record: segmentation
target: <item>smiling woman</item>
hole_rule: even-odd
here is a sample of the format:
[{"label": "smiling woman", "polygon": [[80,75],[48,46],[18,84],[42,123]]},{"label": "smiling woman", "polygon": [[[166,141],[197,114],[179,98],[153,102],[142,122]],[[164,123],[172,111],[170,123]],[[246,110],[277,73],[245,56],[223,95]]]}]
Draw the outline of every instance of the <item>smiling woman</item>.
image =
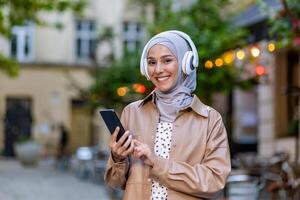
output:
[{"label": "smiling woman", "polygon": [[196,68],[198,64],[198,53],[189,36],[179,31],[166,31],[155,36],[145,45],[141,58],[140,72],[156,86],[155,90],[144,99],[130,104],[124,108],[121,118],[122,124],[127,131],[120,140],[116,141],[119,128],[116,129],[110,141],[111,155],[108,161],[105,176],[106,183],[112,187],[120,187],[125,190],[123,199],[137,200],[142,199],[158,199],[162,200],[173,199],[184,199],[188,200],[214,198],[223,189],[228,175],[231,169],[229,151],[226,131],[220,115],[216,110],[203,104],[194,93],[196,86]]}]

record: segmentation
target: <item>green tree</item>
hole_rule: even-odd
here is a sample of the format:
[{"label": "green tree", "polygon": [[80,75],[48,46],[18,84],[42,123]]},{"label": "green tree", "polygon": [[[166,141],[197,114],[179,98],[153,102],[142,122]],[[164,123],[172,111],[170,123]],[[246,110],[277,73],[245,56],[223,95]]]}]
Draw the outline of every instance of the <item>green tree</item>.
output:
[{"label": "green tree", "polygon": [[[86,4],[86,0],[0,0],[0,35],[10,39],[12,27],[19,25],[23,25],[27,22],[32,22],[38,25],[51,25],[39,18],[39,13],[44,12],[49,12],[53,11],[62,12],[69,10],[73,11],[79,15]],[[0,70],[11,76],[16,76],[18,73],[18,66],[16,61],[12,59],[7,58],[0,53]],[[61,25],[56,24],[57,26],[61,27]]]},{"label": "green tree", "polygon": [[197,47],[200,60],[197,79],[197,84],[198,84],[196,92],[202,99],[208,103],[211,102],[212,94],[219,92],[228,92],[237,86],[248,87],[252,84],[249,80],[240,80],[239,77],[242,70],[238,70],[231,64],[223,66],[219,68],[214,67],[210,69],[206,69],[204,66],[206,61],[209,60],[213,61],[222,56],[223,53],[231,49],[244,46],[246,43],[246,38],[247,34],[245,30],[238,27],[234,27],[230,20],[232,18],[223,11],[225,7],[229,5],[229,0],[216,0],[210,1],[196,0],[194,4],[174,10],[170,1],[164,1],[164,3],[169,2],[168,6],[164,5],[160,6],[154,21],[149,27],[151,34],[154,34],[165,30],[174,29],[179,29],[189,34]]},{"label": "green tree", "polygon": [[[118,110],[122,109],[124,105],[137,99],[142,98],[146,94],[150,93],[153,88],[153,84],[140,75],[139,68],[139,55],[137,52],[127,53],[126,58],[114,61],[111,66],[105,68],[101,68],[97,70],[94,74],[94,78],[95,82],[90,89],[88,97],[91,104],[92,110],[98,107],[99,105],[107,107],[113,107]],[[141,93],[137,92],[135,88],[134,89],[134,84],[142,84],[146,90]],[[117,94],[119,88],[124,88],[126,95],[122,96]]]},{"label": "green tree", "polygon": [[269,19],[269,32],[270,36],[277,40],[277,46],[281,48],[285,47],[294,49],[300,52],[300,7],[299,0],[281,0],[282,10],[278,11],[271,8],[262,0],[258,0],[259,5],[263,11],[268,13]]},{"label": "green tree", "polygon": [[[149,35],[153,35],[164,30],[177,29],[181,30],[189,34],[197,47],[200,59],[200,65],[198,70],[197,83],[198,84],[196,92],[206,103],[211,103],[212,94],[218,92],[228,92],[234,87],[239,86],[246,88],[251,86],[251,80],[240,80],[239,76],[242,70],[238,70],[232,66],[232,64],[210,69],[206,69],[204,66],[205,61],[209,60],[213,61],[221,56],[226,51],[246,44],[245,37],[247,32],[237,27],[233,27],[230,22],[230,17],[221,12],[223,7],[227,6],[229,2],[226,0],[214,0],[210,1],[198,0],[193,4],[179,9],[174,8],[170,0],[158,1],[160,0],[132,0],[132,3],[139,4],[144,10],[148,6],[152,6],[154,14],[153,22],[149,22],[144,19],[145,24],[147,24]],[[114,65],[120,67],[113,67],[106,70],[102,70],[96,78],[96,83],[92,90],[92,96],[97,96],[101,99],[105,97],[106,101],[100,100],[105,106],[116,102],[126,104],[128,96],[121,97],[117,96],[116,91],[118,87],[135,83],[137,81],[146,85],[148,90],[152,90],[153,86],[147,82],[145,78],[141,77],[139,71],[139,62],[140,54],[125,55],[121,60],[116,61]],[[144,94],[148,94],[146,91]]]}]

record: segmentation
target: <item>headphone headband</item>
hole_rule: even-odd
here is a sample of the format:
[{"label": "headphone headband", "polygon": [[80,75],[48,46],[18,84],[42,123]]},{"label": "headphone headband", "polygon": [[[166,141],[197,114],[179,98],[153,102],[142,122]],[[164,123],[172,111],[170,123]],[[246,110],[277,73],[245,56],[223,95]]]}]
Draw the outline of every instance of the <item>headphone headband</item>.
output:
[{"label": "headphone headband", "polygon": [[199,62],[198,53],[197,49],[194,43],[191,39],[190,36],[185,33],[181,31],[176,30],[172,30],[168,32],[174,33],[180,36],[187,41],[188,45],[189,45],[193,54],[193,67],[198,67]]}]

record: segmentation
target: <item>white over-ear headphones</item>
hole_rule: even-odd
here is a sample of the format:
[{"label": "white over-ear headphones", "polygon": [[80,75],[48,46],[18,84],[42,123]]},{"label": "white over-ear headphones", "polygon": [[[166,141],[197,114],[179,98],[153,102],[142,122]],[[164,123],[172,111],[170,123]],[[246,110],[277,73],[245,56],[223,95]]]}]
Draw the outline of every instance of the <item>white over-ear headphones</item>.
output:
[{"label": "white over-ear headphones", "polygon": [[[197,49],[196,49],[195,45],[189,36],[185,33],[180,31],[175,30],[171,30],[169,31],[163,32],[156,35],[156,36],[160,36],[162,34],[167,32],[176,34],[183,38],[189,45],[191,49],[191,51],[187,51],[183,57],[182,62],[182,71],[187,75],[188,75],[198,67],[199,60],[198,55]],[[153,38],[149,40],[145,46],[142,52],[140,63],[140,71],[142,75],[147,76],[145,77],[149,80],[150,78],[148,74],[147,65],[147,52],[146,52],[150,43],[154,38]]]}]

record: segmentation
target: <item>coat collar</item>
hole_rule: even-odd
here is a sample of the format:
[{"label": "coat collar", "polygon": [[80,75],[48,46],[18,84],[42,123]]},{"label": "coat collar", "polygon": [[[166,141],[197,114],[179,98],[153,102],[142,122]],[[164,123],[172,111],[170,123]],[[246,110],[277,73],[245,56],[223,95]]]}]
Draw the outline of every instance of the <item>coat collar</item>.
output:
[{"label": "coat collar", "polygon": [[155,103],[155,91],[154,93],[155,90],[152,91],[152,92],[143,99],[142,100],[139,105],[139,107],[143,106],[144,105],[150,101],[153,101],[151,102]]},{"label": "coat collar", "polygon": [[[193,98],[191,104],[185,109],[189,109],[189,108],[196,112],[198,114],[204,117],[208,117],[209,112],[211,108],[203,103],[201,101],[197,96],[198,95],[193,94]],[[141,107],[145,105],[146,104],[151,101],[154,105],[155,103],[155,94],[154,89],[150,94],[145,97],[139,104],[139,107]]]}]

